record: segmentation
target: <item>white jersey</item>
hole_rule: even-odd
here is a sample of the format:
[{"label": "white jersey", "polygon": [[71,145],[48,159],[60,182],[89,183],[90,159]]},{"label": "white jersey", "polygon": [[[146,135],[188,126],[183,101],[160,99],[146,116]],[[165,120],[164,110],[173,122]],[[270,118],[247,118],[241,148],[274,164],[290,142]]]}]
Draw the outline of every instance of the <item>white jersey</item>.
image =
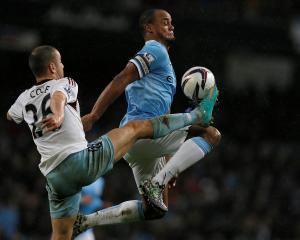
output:
[{"label": "white jersey", "polygon": [[[28,125],[32,133],[33,139],[41,156],[41,161],[39,165],[40,170],[45,176],[56,167],[69,155],[87,148],[87,144],[80,116],[79,104],[77,98],[78,90],[78,86],[76,82],[70,78],[63,78],[58,80],[48,80],[37,84],[29,89],[24,91],[17,99],[15,103],[11,107],[8,112],[8,113],[16,123],[20,123],[24,120]],[[59,129],[43,134],[41,127],[41,120],[51,113],[50,104],[50,99],[55,91],[59,91],[65,94],[67,98],[67,104],[65,108],[65,115],[63,123]]]}]

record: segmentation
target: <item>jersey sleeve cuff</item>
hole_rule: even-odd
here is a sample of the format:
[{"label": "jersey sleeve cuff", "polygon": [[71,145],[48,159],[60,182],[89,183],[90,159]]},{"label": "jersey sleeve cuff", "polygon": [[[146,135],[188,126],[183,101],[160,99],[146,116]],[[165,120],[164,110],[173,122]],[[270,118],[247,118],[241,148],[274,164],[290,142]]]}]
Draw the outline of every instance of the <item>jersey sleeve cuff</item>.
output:
[{"label": "jersey sleeve cuff", "polygon": [[24,120],[19,118],[14,114],[13,113],[13,112],[9,110],[7,113],[15,123],[19,124]]}]

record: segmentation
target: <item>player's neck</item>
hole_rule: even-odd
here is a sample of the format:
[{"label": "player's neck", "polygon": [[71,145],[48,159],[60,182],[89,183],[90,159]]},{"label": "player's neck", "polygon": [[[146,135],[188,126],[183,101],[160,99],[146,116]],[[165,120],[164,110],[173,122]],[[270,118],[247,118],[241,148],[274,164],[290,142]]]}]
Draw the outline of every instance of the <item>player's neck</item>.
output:
[{"label": "player's neck", "polygon": [[51,80],[55,79],[55,77],[51,76],[42,76],[40,77],[36,77],[36,83],[40,84],[41,83]]},{"label": "player's neck", "polygon": [[165,46],[168,51],[170,47],[170,46],[169,42],[166,41],[161,39],[155,38],[149,38],[151,37],[147,38],[145,36],[145,42],[152,40],[156,41]]}]

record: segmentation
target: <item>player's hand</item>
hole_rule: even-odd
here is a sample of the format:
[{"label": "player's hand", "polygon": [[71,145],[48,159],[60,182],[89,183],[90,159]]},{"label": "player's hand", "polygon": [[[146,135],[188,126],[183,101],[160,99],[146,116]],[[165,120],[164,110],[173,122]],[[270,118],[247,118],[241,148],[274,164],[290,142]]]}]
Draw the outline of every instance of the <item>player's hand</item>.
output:
[{"label": "player's hand", "polygon": [[85,132],[87,132],[91,130],[93,126],[94,120],[94,116],[90,113],[88,114],[87,114],[82,117],[81,118],[81,119],[83,126]]},{"label": "player's hand", "polygon": [[63,121],[63,116],[60,116],[52,114],[46,117],[46,118],[42,120],[42,124],[41,126],[43,133],[47,133],[48,132],[57,130],[61,125]]}]

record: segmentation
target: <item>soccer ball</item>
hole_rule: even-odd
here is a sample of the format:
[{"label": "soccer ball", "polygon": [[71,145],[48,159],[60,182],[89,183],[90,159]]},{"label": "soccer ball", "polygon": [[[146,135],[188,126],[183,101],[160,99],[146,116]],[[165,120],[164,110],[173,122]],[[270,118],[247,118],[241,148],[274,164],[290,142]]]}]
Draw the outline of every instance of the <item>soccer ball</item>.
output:
[{"label": "soccer ball", "polygon": [[215,79],[213,73],[208,69],[204,67],[200,66],[196,66],[191,68],[186,71],[182,77],[181,84],[182,89],[186,97],[190,99],[191,100],[198,101],[202,99],[206,94],[208,90],[209,89],[214,86],[215,82]]}]

